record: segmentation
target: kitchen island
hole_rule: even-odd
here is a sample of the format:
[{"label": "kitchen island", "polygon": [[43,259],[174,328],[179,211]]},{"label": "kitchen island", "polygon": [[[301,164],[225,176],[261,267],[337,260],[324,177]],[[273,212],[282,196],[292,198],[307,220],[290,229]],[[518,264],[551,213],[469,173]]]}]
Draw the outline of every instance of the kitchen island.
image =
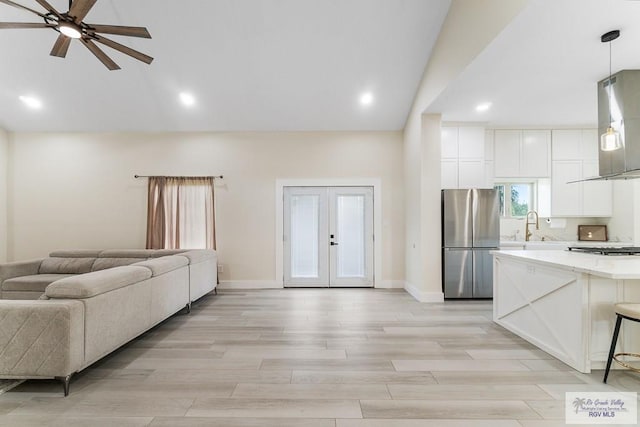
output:
[{"label": "kitchen island", "polygon": [[[604,369],[607,358],[615,320],[613,305],[618,302],[640,302],[640,256],[607,256],[556,250],[525,251],[493,251],[494,261],[494,293],[493,316],[496,323],[537,346],[580,372],[587,373],[594,369]],[[618,351],[640,352],[640,324],[633,322],[624,322],[618,342]]]}]

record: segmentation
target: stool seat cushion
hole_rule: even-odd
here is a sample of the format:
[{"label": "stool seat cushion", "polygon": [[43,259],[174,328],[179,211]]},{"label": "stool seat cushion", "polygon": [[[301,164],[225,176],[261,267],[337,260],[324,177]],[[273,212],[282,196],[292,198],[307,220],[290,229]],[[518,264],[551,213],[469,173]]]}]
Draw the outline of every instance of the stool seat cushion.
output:
[{"label": "stool seat cushion", "polygon": [[640,320],[640,303],[620,303],[615,305],[615,312],[626,317]]}]

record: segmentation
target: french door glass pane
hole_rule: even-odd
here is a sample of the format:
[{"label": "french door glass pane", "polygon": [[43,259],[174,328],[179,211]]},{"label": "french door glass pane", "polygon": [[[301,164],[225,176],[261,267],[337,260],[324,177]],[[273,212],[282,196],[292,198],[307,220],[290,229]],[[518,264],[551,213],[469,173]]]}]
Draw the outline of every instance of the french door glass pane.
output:
[{"label": "french door glass pane", "polygon": [[291,255],[291,277],[304,278],[314,278],[319,276],[318,256],[319,240],[319,209],[320,199],[318,195],[291,195],[291,228],[290,241]]},{"label": "french door glass pane", "polygon": [[364,236],[365,224],[365,197],[362,195],[338,195],[336,200],[337,204],[337,232],[339,243],[337,247],[337,276],[342,278],[353,277],[365,277],[365,240]]}]

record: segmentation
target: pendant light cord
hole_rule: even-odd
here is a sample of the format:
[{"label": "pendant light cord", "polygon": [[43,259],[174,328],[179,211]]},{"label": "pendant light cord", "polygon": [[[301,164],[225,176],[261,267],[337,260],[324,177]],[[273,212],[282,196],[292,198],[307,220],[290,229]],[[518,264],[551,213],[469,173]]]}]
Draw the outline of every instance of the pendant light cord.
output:
[{"label": "pendant light cord", "polygon": [[612,83],[611,79],[612,75],[612,44],[610,40],[609,42],[609,51],[610,55],[609,62],[609,81],[608,79],[609,104],[608,108],[609,114],[609,127],[612,127],[611,100],[612,98],[611,95],[611,89]]}]

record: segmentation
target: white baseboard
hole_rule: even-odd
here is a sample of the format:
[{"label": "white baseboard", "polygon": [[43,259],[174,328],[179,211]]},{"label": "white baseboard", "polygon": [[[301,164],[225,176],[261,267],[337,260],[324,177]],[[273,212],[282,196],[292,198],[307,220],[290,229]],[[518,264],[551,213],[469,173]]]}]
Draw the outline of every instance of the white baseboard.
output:
[{"label": "white baseboard", "polygon": [[218,289],[282,289],[283,287],[281,282],[265,280],[221,280],[219,286],[218,284]]},{"label": "white baseboard", "polygon": [[444,302],[444,292],[427,292],[419,290],[417,287],[406,281],[404,288],[408,293],[414,297],[417,301],[425,303],[435,303]]},{"label": "white baseboard", "polygon": [[401,289],[405,288],[405,282],[401,280],[382,280],[380,281],[376,281],[375,284],[375,288],[386,289]]},{"label": "white baseboard", "polygon": [[[261,280],[221,280],[218,286],[219,289],[279,289],[283,288],[283,284],[277,281]],[[401,289],[405,288],[405,282],[398,280],[383,280],[375,283],[375,288],[386,289]]]}]

